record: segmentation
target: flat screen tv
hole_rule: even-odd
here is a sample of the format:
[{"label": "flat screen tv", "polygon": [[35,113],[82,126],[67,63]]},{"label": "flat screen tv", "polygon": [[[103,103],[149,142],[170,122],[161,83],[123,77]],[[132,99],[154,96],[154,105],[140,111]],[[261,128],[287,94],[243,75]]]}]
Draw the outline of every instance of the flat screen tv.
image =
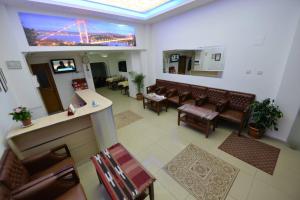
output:
[{"label": "flat screen tv", "polygon": [[119,71],[122,72],[127,72],[127,68],[126,61],[121,61],[118,63]]},{"label": "flat screen tv", "polygon": [[76,67],[74,59],[54,59],[56,60],[51,60],[51,63],[53,70],[54,73],[61,73],[76,72]]}]

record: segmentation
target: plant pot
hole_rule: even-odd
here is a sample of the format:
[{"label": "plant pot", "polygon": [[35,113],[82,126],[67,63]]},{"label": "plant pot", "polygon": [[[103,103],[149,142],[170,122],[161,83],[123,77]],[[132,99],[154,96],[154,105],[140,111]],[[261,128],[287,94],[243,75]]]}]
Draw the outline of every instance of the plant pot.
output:
[{"label": "plant pot", "polygon": [[24,120],[23,119],[22,123],[24,127],[28,126],[32,124],[31,118],[28,119]]},{"label": "plant pot", "polygon": [[141,93],[137,93],[136,95],[136,99],[140,101],[141,100],[143,99],[143,94]]},{"label": "plant pot", "polygon": [[257,139],[263,138],[261,137],[264,135],[265,131],[264,129],[260,129],[256,128],[254,124],[252,123],[249,124],[248,135],[249,135],[254,138]]}]

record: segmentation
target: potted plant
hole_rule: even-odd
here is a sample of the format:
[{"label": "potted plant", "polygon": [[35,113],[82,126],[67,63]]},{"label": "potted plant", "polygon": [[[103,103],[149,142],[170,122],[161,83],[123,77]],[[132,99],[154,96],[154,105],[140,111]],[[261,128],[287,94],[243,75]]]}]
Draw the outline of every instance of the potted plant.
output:
[{"label": "potted plant", "polygon": [[14,109],[12,113],[8,113],[14,117],[12,119],[16,121],[21,121],[24,127],[28,126],[32,124],[31,118],[31,114],[29,110],[25,107],[18,107]]},{"label": "potted plant", "polygon": [[136,98],[138,100],[142,100],[143,97],[142,90],[144,86],[144,83],[145,75],[141,74],[143,73],[129,72],[130,76],[132,77],[132,81],[136,86],[137,91]]},{"label": "potted plant", "polygon": [[279,107],[275,104],[274,100],[272,100],[269,98],[260,102],[256,100],[252,105],[251,103],[250,109],[252,114],[251,119],[251,123],[249,123],[249,129],[248,134],[253,137],[257,139],[261,138],[268,128],[269,129],[273,129],[277,131],[278,131],[277,123],[279,119],[283,117],[283,113],[280,111]]}]

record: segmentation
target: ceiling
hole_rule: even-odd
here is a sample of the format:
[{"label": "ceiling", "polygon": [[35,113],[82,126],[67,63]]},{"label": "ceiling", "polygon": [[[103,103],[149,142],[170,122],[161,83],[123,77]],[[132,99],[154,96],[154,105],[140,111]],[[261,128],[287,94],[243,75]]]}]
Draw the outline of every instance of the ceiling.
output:
[{"label": "ceiling", "polygon": [[47,7],[55,7],[61,9],[68,10],[78,10],[95,14],[95,13],[119,19],[128,19],[132,21],[147,22],[151,22],[160,20],[167,17],[181,13],[193,8],[204,5],[211,2],[216,0],[0,0],[5,3],[11,5],[26,5],[43,7],[47,9]]}]

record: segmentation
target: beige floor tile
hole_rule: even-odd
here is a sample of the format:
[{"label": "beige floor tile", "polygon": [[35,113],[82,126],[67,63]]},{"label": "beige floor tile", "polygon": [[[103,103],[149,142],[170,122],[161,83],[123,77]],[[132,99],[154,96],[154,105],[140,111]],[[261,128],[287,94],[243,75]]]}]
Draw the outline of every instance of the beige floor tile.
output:
[{"label": "beige floor tile", "polygon": [[246,199],[253,182],[254,178],[254,175],[249,175],[249,174],[242,171],[240,171],[230,190],[229,193],[230,196],[240,200],[244,200]]},{"label": "beige floor tile", "polygon": [[[253,183],[252,189],[251,189],[247,200],[293,200],[291,197],[284,193],[265,183],[260,181],[255,180]],[[295,198],[294,200],[296,200]]]},{"label": "beige floor tile", "polygon": [[179,200],[187,198],[189,195],[188,191],[187,191],[178,183],[171,177],[162,169],[155,173],[155,176],[157,179],[161,184],[164,187],[174,196]]},{"label": "beige floor tile", "polygon": [[[163,167],[190,143],[197,145],[202,149],[241,169],[226,199],[227,200],[300,200],[300,192],[299,188],[300,182],[300,152],[292,150],[282,142],[269,138],[263,138],[261,141],[281,149],[280,155],[273,176],[269,175],[242,161],[218,149],[218,147],[232,132],[237,127],[220,123],[219,127],[207,138],[197,130],[191,128],[184,125],[177,126],[177,110],[174,108],[169,108],[167,112],[162,111],[159,117],[155,112],[143,108],[141,102],[129,97],[120,94],[120,91],[113,91],[109,89],[100,89],[99,92],[113,101],[113,113],[116,114],[128,110],[133,111],[144,118],[127,126],[117,130],[118,140],[158,179],[155,183],[155,199],[162,200],[174,199],[181,200],[186,199],[191,200],[195,198],[164,171]],[[81,182],[87,195],[88,199],[109,199],[109,198],[103,187],[99,185],[98,179],[94,167],[90,161],[78,167],[78,172],[80,176]]]}]

